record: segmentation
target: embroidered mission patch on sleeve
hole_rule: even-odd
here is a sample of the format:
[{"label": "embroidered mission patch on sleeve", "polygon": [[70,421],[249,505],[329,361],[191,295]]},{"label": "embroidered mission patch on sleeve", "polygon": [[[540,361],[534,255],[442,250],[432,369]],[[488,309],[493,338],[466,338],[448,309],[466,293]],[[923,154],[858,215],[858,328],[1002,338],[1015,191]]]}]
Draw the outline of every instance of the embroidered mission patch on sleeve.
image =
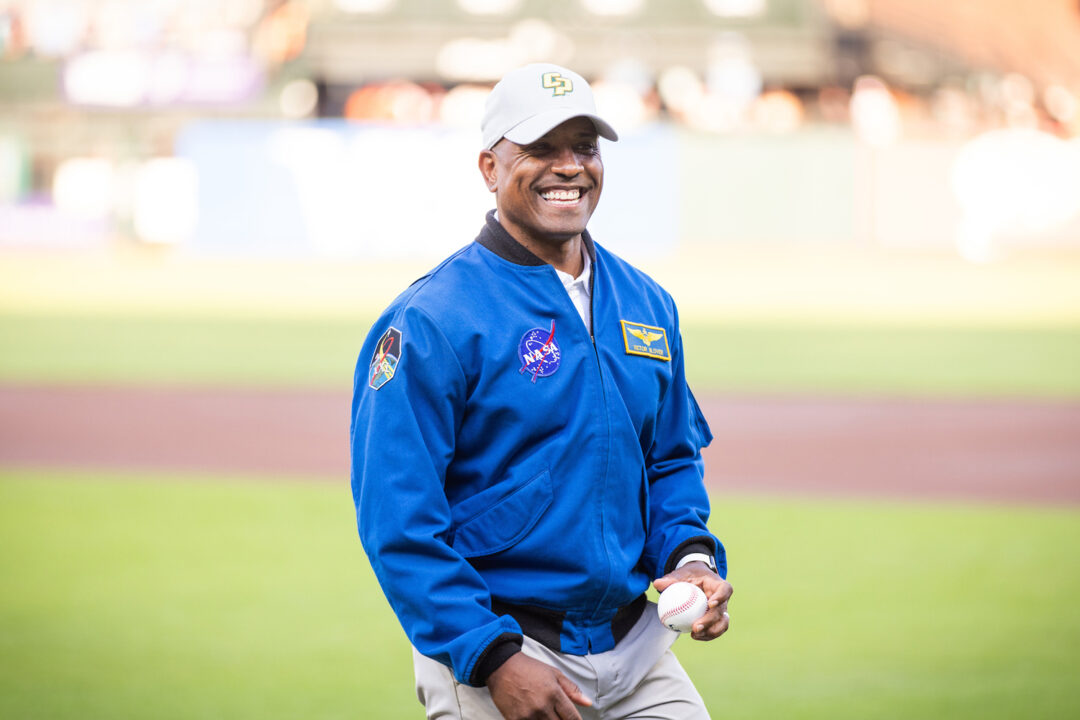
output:
[{"label": "embroidered mission patch on sleeve", "polygon": [[369,369],[369,386],[376,391],[393,378],[402,353],[402,336],[399,330],[391,326],[381,337],[377,343]]},{"label": "embroidered mission patch on sleeve", "polygon": [[632,355],[638,355],[665,361],[670,361],[670,353],[665,329],[649,325],[620,320],[626,353]]}]

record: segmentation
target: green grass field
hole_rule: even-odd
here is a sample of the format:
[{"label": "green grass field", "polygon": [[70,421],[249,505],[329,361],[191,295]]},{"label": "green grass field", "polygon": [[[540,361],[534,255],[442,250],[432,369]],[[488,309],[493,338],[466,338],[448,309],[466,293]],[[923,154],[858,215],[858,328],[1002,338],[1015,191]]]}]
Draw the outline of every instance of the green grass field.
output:
[{"label": "green grass field", "polygon": [[[422,716],[412,693],[410,651],[369,570],[356,536],[346,483],[267,482],[235,477],[137,477],[120,474],[7,471],[0,478],[0,718],[231,718],[375,718],[393,720]],[[735,594],[731,634],[712,645],[681,639],[676,648],[717,718],[1066,718],[1080,715],[1080,616],[1075,606],[1080,525],[1074,512],[1060,510],[772,500],[717,496],[712,526],[728,543]]]},{"label": "green grass field", "polygon": [[[347,481],[298,482],[294,479],[0,469],[0,717],[72,720],[143,718],[378,718],[418,718],[408,644],[377,587],[357,539]],[[717,719],[780,718],[1063,718],[1080,716],[1080,613],[1074,607],[1080,588],[1080,515],[1073,509],[797,500],[716,496],[712,527],[727,543],[736,591],[731,635],[712,645],[681,639],[677,649]],[[684,324],[689,376],[697,391],[987,397],[1080,398],[1080,328],[1072,312],[1012,322],[957,322],[957,316],[880,323],[856,312],[814,319],[695,317]],[[181,313],[204,286],[178,275],[167,311],[102,311],[67,273],[41,283],[31,271],[12,275],[39,289],[0,303],[0,383],[151,384],[350,389],[352,368],[371,316],[299,313],[293,318],[240,313],[220,316],[203,306]],[[232,271],[222,273],[218,295],[234,292]],[[116,279],[108,274],[96,292],[105,295]],[[54,288],[70,288],[70,296],[52,300]],[[351,288],[352,278],[343,272],[336,287]]]},{"label": "green grass field", "polygon": [[[867,394],[1080,397],[1080,325],[963,327],[832,322],[695,322],[684,326],[689,378],[698,391],[863,393]],[[350,388],[352,369],[371,318],[362,317],[271,319],[180,316],[18,314],[0,312],[0,382],[75,383],[149,383]]]}]

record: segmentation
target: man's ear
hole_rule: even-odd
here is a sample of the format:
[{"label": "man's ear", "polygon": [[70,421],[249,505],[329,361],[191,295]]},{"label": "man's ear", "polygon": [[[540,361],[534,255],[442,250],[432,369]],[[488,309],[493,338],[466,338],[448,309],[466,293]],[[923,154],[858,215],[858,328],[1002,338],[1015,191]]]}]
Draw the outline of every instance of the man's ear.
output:
[{"label": "man's ear", "polygon": [[479,156],[478,165],[486,185],[490,192],[495,192],[497,188],[497,160],[493,151],[489,150],[482,150]]}]

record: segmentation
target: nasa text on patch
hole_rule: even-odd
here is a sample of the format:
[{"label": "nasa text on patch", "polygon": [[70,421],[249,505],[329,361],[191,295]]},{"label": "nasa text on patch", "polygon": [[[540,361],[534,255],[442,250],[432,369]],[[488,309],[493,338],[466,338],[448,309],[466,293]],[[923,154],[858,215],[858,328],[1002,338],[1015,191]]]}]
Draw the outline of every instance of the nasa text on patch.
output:
[{"label": "nasa text on patch", "polygon": [[664,328],[624,320],[620,320],[626,353],[632,355],[638,355],[664,361],[670,361],[670,352],[666,332]]},{"label": "nasa text on patch", "polygon": [[402,353],[402,333],[391,325],[377,342],[368,373],[368,383],[371,388],[377,390],[393,378]]},{"label": "nasa text on patch", "polygon": [[561,365],[561,350],[555,338],[555,323],[552,319],[550,329],[534,328],[526,332],[519,342],[518,351],[518,356],[522,364],[519,372],[530,376],[533,383],[540,377],[547,377],[555,373]]}]

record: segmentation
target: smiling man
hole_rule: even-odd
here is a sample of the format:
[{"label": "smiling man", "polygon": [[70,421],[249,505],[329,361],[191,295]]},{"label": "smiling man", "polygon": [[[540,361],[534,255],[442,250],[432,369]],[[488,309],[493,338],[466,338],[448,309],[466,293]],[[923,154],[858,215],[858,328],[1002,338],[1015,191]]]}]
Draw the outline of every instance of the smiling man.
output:
[{"label": "smiling man", "polygon": [[676,635],[661,624],[645,593],[651,581],[659,591],[679,579],[699,585],[709,599],[709,610],[695,625],[692,638],[712,641],[728,629],[726,563],[723,545],[706,528],[709,511],[700,452],[712,435],[686,383],[677,311],[669,294],[645,275],[594,242],[585,228],[601,196],[604,172],[599,137],[615,142],[618,134],[597,114],[591,90],[582,77],[559,65],[535,64],[510,72],[492,90],[483,120],[479,170],[497,205],[476,239],[400,294],[372,327],[357,364],[351,426],[352,486],[361,540],[380,583],[413,646],[417,693],[430,718],[493,720],[527,718],[708,718],[702,699],[670,650]]},{"label": "smiling man", "polygon": [[578,116],[564,121],[537,138],[519,144],[504,137],[480,155],[480,169],[489,189],[496,194],[500,225],[526,249],[555,267],[576,276],[582,270],[583,258],[581,236],[598,202],[603,183],[603,171],[597,134],[601,128],[609,140],[617,137],[611,127],[594,125],[603,121]]}]

